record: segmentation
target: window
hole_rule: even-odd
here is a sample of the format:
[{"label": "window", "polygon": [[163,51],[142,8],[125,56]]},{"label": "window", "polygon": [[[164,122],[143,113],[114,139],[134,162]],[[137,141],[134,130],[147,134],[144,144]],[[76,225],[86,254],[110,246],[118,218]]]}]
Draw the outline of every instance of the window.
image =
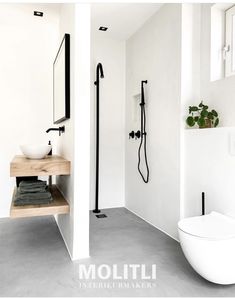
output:
[{"label": "window", "polygon": [[211,81],[216,81],[235,74],[235,6],[231,6],[231,4],[222,3],[218,3],[211,6],[211,44],[210,59],[211,65],[210,69],[211,73]]},{"label": "window", "polygon": [[226,76],[230,76],[235,74],[235,6],[234,6],[229,9],[226,12],[225,19],[226,17],[225,36],[225,45],[224,49],[225,67],[225,74]]},{"label": "window", "polygon": [[224,67],[225,69],[225,63],[223,54],[223,50],[225,42],[225,11],[224,7],[220,4],[214,4],[211,8],[211,51],[210,55],[211,65],[211,81],[214,81],[219,80],[224,78],[225,74]]}]

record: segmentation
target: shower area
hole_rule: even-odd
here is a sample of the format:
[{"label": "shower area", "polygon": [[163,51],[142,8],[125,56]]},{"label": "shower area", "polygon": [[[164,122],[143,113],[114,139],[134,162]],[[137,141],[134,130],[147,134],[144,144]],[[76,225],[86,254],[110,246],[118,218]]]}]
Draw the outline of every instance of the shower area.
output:
[{"label": "shower area", "polygon": [[[181,5],[175,4],[168,5],[148,3],[118,4],[91,4],[91,169],[91,187],[90,206],[91,238],[95,240],[98,226],[105,228],[112,221],[126,219],[136,216],[136,221],[140,218],[177,240],[177,223],[180,217],[180,140],[181,118],[180,91],[181,47]],[[93,253],[91,248],[91,257]]]}]

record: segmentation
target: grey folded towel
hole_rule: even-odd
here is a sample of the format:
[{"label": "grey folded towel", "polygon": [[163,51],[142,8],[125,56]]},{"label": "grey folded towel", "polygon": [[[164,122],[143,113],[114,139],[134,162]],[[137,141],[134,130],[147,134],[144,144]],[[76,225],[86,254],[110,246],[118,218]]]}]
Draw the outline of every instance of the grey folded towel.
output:
[{"label": "grey folded towel", "polygon": [[21,181],[19,185],[19,186],[24,187],[35,187],[33,186],[37,187],[35,186],[39,187],[43,187],[47,185],[46,181],[38,180],[34,180],[36,181]]},{"label": "grey folded towel", "polygon": [[33,193],[43,193],[47,191],[47,187],[46,186],[44,187],[29,187],[25,188],[25,187],[20,186],[18,187],[18,191],[20,194]]},{"label": "grey folded towel", "polygon": [[45,200],[41,199],[37,199],[39,200],[18,200],[14,201],[14,205],[17,206],[33,205],[38,205],[49,204],[53,201],[52,200],[44,199]]},{"label": "grey folded towel", "polygon": [[47,185],[46,181],[37,180],[35,181],[21,181],[18,188],[18,192],[22,194],[29,193],[42,193],[47,191]]},{"label": "grey folded towel", "polygon": [[50,199],[52,198],[51,193],[47,191],[48,192],[40,193],[32,193],[22,194],[17,191],[15,198],[15,200],[31,200],[46,199]]},{"label": "grey folded towel", "polygon": [[32,205],[50,204],[53,200],[52,196],[50,192],[48,189],[46,181],[37,180],[35,181],[21,181],[18,188],[15,197],[14,204],[15,206]]},{"label": "grey folded towel", "polygon": [[51,193],[48,191],[47,191],[40,193],[21,193],[17,190],[15,197],[14,204],[15,206],[30,205],[50,204],[53,200]]}]

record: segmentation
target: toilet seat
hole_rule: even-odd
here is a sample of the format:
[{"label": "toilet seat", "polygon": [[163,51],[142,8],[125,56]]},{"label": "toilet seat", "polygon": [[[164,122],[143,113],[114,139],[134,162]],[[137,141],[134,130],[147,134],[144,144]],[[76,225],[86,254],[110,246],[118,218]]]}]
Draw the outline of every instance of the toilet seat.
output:
[{"label": "toilet seat", "polygon": [[235,238],[235,220],[229,217],[214,211],[207,215],[187,218],[180,220],[178,224],[178,228],[183,232],[191,235],[196,237],[205,238],[213,240],[219,240],[231,238]]}]

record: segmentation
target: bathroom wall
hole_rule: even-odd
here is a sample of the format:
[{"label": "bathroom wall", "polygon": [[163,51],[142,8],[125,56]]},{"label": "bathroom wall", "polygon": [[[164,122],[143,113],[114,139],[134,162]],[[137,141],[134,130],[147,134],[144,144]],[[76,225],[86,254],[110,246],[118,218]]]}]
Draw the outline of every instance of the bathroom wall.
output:
[{"label": "bathroom wall", "polygon": [[[180,4],[164,4],[157,13],[146,22],[144,26],[127,41],[126,72],[126,150],[126,207],[144,219],[171,236],[177,239],[177,222],[180,216],[180,137],[181,117],[180,119],[181,107],[180,103],[181,97],[181,14],[182,12]],[[133,140],[128,140],[128,133],[132,130],[137,130],[140,128],[139,123],[139,106],[133,96],[140,92],[140,81],[148,79],[146,90],[146,108],[147,118],[148,158],[150,170],[150,180],[147,185],[142,181],[137,169],[137,152],[139,141]]]},{"label": "bathroom wall", "polygon": [[235,141],[235,128],[218,128],[214,129],[187,130],[185,133],[185,163],[186,167],[185,184],[185,217],[190,216],[201,215],[201,192],[205,192],[206,196],[206,212],[208,213],[214,210],[215,211],[230,215],[235,216],[235,189],[234,185],[235,173],[235,153],[234,149]]},{"label": "bathroom wall", "polygon": [[[235,77],[222,78],[215,81],[210,81],[210,44],[211,38],[210,34],[211,28],[211,4],[201,4],[201,8],[198,12],[200,15],[200,38],[196,46],[200,48],[200,82],[198,95],[184,102],[183,108],[186,109],[191,104],[197,104],[201,98],[212,107],[217,110],[220,116],[220,127],[212,129],[186,129],[184,132],[184,140],[185,144],[184,149],[184,161],[183,165],[184,173],[184,203],[182,206],[183,211],[182,213],[183,217],[193,216],[201,214],[201,194],[204,190],[206,194],[206,209],[207,213],[213,210],[226,214],[235,216],[235,209],[234,200],[235,192],[234,188],[235,166],[235,158],[231,151],[231,136],[234,140],[235,106]],[[195,34],[191,36],[195,40]]]},{"label": "bathroom wall", "polygon": [[188,128],[186,129],[187,126],[185,120],[188,115],[188,106],[194,104],[198,104],[200,97],[200,68],[201,54],[200,49],[201,27],[201,4],[195,4],[184,3],[182,6],[182,19],[181,56],[181,119],[181,129],[180,140],[181,144],[180,157],[180,218],[184,218],[188,211],[188,198],[185,191],[187,187],[186,180],[188,174],[186,168],[188,165],[186,164],[185,153],[186,149],[185,142],[186,133]]},{"label": "bathroom wall", "polygon": [[[125,41],[106,37],[106,32],[98,31],[98,27],[95,32],[92,32],[91,43],[91,117],[91,142],[95,145],[96,96],[94,82],[96,79],[96,66],[98,62],[102,63],[104,71],[104,79],[100,79],[100,164],[99,171],[100,175],[99,190],[99,208],[124,207],[124,202],[125,162],[124,158],[125,150],[125,64]],[[91,194],[90,209],[94,209],[95,197],[95,158],[96,148],[93,144],[91,154]]]},{"label": "bathroom wall", "polygon": [[70,87],[71,95],[71,118],[62,123],[65,127],[65,132],[59,139],[57,152],[71,161],[71,176],[62,176],[57,178],[57,182],[61,190],[64,194],[70,205],[70,215],[59,215],[57,218],[58,225],[72,259],[75,260],[89,256],[89,209],[90,187],[90,99],[90,9],[89,4],[62,4],[60,12],[60,39],[61,41],[65,33],[69,33],[71,44],[70,55],[71,77]]},{"label": "bathroom wall", "polygon": [[210,42],[211,38],[210,34],[211,18],[211,4],[202,4],[201,17],[201,98],[220,113],[220,126],[235,126],[235,76],[228,77],[215,81],[210,81]]},{"label": "bathroom wall", "polygon": [[[48,4],[0,4],[0,31],[2,39],[0,62],[0,99],[3,112],[1,116],[2,129],[0,133],[2,144],[0,158],[1,169],[0,174],[1,185],[0,192],[0,217],[9,217],[9,211],[15,179],[9,177],[9,163],[15,154],[21,154],[18,144],[29,143],[36,143],[52,141],[53,153],[58,153],[71,161],[72,172],[70,177],[63,176],[56,180],[70,204],[71,210],[70,215],[62,215],[57,217],[57,222],[72,259],[87,257],[89,253],[89,204],[90,174],[89,169],[90,159],[90,102],[86,99],[90,97],[90,10],[89,5],[69,4],[60,5]],[[71,33],[71,119],[65,122],[66,132],[59,139],[56,133],[45,134],[46,129],[53,126],[53,62],[64,33]],[[34,9],[45,12],[43,18],[33,16]]]},{"label": "bathroom wall", "polygon": [[201,4],[195,4],[183,3],[182,6],[182,21],[181,28],[182,26],[181,47],[181,109],[182,129],[182,134],[187,125],[186,126],[185,120],[188,115],[188,106],[194,104],[199,104],[200,100],[200,87],[201,79],[200,81],[201,64],[200,66],[201,58],[201,50],[200,46],[201,32]]},{"label": "bathroom wall", "polygon": [[[15,184],[15,179],[10,177],[9,164],[14,155],[21,154],[19,147],[20,144],[29,143],[47,143],[50,138],[55,145],[56,141],[56,137],[53,133],[50,136],[45,133],[46,129],[52,125],[52,110],[53,82],[52,65],[57,50],[58,40],[58,23],[59,19],[58,10],[58,5],[50,4],[0,4],[0,26],[1,42],[0,69],[0,82],[1,126],[0,137],[1,141],[0,158],[0,166],[1,164],[0,177],[1,184],[0,191],[0,217],[8,217],[12,196],[13,188]],[[34,9],[45,12],[43,18],[33,16]]]}]

